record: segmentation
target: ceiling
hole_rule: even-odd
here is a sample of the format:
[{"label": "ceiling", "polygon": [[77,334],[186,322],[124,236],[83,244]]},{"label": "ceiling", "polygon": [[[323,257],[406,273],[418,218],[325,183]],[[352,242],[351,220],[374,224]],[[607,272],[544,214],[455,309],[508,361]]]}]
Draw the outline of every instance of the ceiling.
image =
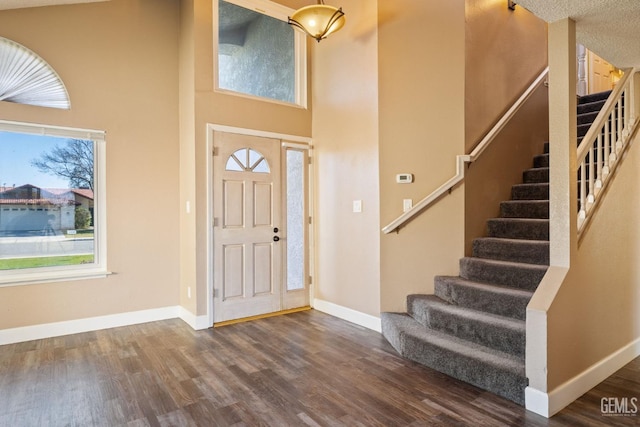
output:
[{"label": "ceiling", "polygon": [[[575,20],[578,41],[619,68],[640,67],[640,4],[640,0],[516,0],[519,6],[529,10],[545,21],[552,22],[567,18],[571,18]],[[109,0],[0,0],[0,10],[7,9],[77,3],[89,3]]]},{"label": "ceiling", "polygon": [[107,0],[0,0],[0,10],[1,10],[32,7],[45,6],[66,4],[83,3],[87,3],[103,1],[109,1]]},{"label": "ceiling", "polygon": [[576,21],[576,33],[577,41],[606,60],[619,68],[640,67],[640,0],[516,0],[517,5],[527,9],[542,19],[550,23],[566,18],[570,18]]}]

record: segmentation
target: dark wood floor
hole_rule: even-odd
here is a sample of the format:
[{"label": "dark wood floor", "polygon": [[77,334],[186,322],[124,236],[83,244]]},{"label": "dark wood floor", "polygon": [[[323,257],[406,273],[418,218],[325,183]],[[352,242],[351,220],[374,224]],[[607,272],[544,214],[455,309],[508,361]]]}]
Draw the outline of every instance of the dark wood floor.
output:
[{"label": "dark wood floor", "polygon": [[639,425],[640,417],[603,417],[599,403],[602,397],[640,397],[640,358],[636,360],[550,420],[526,411],[520,406],[421,366],[400,358],[379,334],[312,310],[304,312],[204,331],[193,331],[179,319],[9,345],[0,346],[0,426],[260,426],[311,425],[316,426],[559,426]]}]

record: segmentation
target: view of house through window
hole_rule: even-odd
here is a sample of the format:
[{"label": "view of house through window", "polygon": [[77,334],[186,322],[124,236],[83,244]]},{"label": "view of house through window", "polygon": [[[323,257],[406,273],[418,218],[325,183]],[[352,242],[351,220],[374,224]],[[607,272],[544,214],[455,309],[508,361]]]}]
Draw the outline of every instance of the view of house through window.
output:
[{"label": "view of house through window", "polygon": [[94,240],[95,221],[94,190],[95,143],[91,140],[38,135],[34,134],[0,131],[0,271],[94,264],[96,260],[96,246]]},{"label": "view of house through window", "polygon": [[244,94],[286,102],[301,104],[296,88],[301,86],[297,64],[302,53],[296,49],[296,32],[286,23],[286,13],[279,19],[242,6],[245,2],[238,0],[227,1],[218,0],[218,88]]}]

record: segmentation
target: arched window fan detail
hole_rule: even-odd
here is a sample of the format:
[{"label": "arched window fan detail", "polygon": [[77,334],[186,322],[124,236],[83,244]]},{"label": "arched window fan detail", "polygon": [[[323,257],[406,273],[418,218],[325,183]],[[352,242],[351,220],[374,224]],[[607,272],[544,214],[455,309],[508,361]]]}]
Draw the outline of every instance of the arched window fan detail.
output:
[{"label": "arched window fan detail", "polygon": [[6,38],[0,37],[0,101],[63,109],[70,109],[70,100],[66,89],[61,79],[52,67],[39,56],[27,48]]}]

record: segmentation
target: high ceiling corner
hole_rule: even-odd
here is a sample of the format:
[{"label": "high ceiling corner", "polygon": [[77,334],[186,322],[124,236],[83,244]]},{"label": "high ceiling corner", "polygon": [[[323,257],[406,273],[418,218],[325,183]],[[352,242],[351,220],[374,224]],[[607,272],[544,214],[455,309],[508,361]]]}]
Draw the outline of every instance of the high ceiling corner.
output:
[{"label": "high ceiling corner", "polygon": [[107,1],[110,0],[0,0],[0,10],[16,9],[23,8],[46,6],[61,5],[67,4],[88,3]]},{"label": "high ceiling corner", "polygon": [[517,4],[525,8],[549,23],[563,19],[570,18],[576,21],[577,41],[619,68],[640,67],[640,36],[640,1],[636,0],[516,0]]}]

